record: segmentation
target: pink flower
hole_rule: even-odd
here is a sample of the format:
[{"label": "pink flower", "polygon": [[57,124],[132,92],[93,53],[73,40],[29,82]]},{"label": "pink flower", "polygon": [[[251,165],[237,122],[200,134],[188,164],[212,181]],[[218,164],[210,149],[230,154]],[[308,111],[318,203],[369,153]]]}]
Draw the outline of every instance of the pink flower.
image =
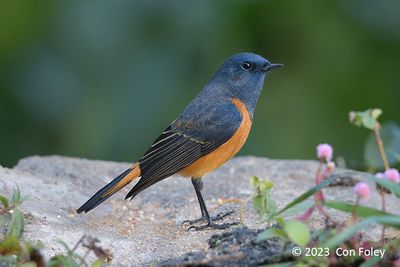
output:
[{"label": "pink flower", "polygon": [[378,172],[374,175],[378,178],[379,178],[383,179],[384,177],[384,173]]},{"label": "pink flower", "polygon": [[336,165],[335,164],[333,161],[329,161],[327,164],[327,167],[328,171],[332,172],[334,169]]},{"label": "pink flower", "polygon": [[369,196],[370,192],[369,185],[363,182],[358,182],[354,187],[354,192],[361,198],[365,198]]},{"label": "pink flower", "polygon": [[333,149],[331,145],[325,143],[323,144],[319,144],[316,149],[317,151],[317,157],[320,159],[324,160],[329,161],[332,159],[333,153]]},{"label": "pink flower", "polygon": [[384,178],[395,183],[400,183],[400,175],[398,170],[394,168],[390,168],[392,169],[389,169],[383,174]]}]

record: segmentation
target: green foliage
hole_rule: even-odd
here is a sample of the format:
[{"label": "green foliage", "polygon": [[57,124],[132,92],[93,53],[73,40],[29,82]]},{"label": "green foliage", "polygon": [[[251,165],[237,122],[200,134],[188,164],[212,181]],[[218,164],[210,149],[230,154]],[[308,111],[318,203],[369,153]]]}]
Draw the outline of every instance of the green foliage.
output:
[{"label": "green foliage", "polygon": [[[276,220],[277,224],[260,233],[257,237],[258,242],[274,237],[278,237],[285,240],[290,241],[301,247],[318,248],[328,248],[332,258],[327,255],[318,256],[299,254],[293,263],[297,266],[328,266],[332,263],[345,266],[352,265],[373,266],[378,263],[383,266],[385,266],[392,263],[390,259],[393,255],[397,255],[400,251],[400,241],[396,242],[387,242],[383,246],[384,240],[382,237],[381,243],[371,243],[374,248],[385,249],[386,253],[385,258],[375,257],[364,259],[359,255],[344,257],[335,257],[334,251],[339,247],[355,250],[363,245],[356,234],[361,234],[361,231],[374,224],[379,224],[385,227],[390,227],[400,231],[400,216],[365,206],[359,204],[359,197],[355,204],[341,201],[332,201],[320,200],[324,198],[321,191],[318,198],[314,198],[314,203],[309,203],[308,199],[337,179],[339,175],[330,175],[317,185],[303,193],[278,211],[263,217],[269,220]],[[380,128],[376,120],[382,112],[379,110],[368,110],[364,112],[352,113],[351,118],[353,123],[360,126],[376,130]],[[392,182],[386,179],[380,179],[373,175],[354,171],[349,174],[341,174],[347,176],[358,175],[367,180],[374,183],[377,187],[393,193],[400,199],[400,184]],[[315,210],[320,210],[327,223],[328,227],[310,233],[309,227],[301,221],[309,218]],[[349,213],[353,216],[346,222],[335,222],[323,208],[330,208]],[[266,212],[260,199],[254,198],[254,206],[257,211],[262,214]],[[297,216],[298,220],[291,219],[286,221],[282,216],[295,216],[306,209],[304,214]],[[259,180],[255,177],[252,181],[253,188],[259,186]],[[396,134],[397,129],[392,128],[392,133]],[[397,143],[396,139],[393,143]]]},{"label": "green foliage", "polygon": [[19,210],[18,209],[14,209],[12,213],[12,216],[11,223],[8,230],[7,235],[7,236],[12,237],[19,239],[22,235],[23,229],[24,231],[25,222],[23,213]]},{"label": "green foliage", "polygon": [[324,180],[320,183],[307,191],[299,196],[289,203],[283,208],[274,214],[273,213],[273,217],[277,216],[290,209],[300,204],[318,191],[330,185],[330,183],[336,179],[338,177],[332,176]]},{"label": "green foliage", "polygon": [[271,217],[270,216],[276,212],[276,205],[274,201],[270,198],[270,194],[273,187],[273,182],[267,179],[263,179],[263,180],[256,176],[253,176],[250,181],[252,187],[255,192],[253,196],[253,205],[255,210],[267,220]]},{"label": "green foliage", "polygon": [[276,236],[292,241],[297,244],[301,246],[305,246],[309,241],[309,230],[307,226],[303,223],[299,221],[295,220],[291,220],[286,222],[282,217],[276,217],[276,212],[277,210],[275,202],[271,199],[270,194],[273,187],[273,182],[265,178],[264,180],[260,179],[256,176],[253,176],[250,181],[251,186],[255,192],[253,198],[253,204],[255,211],[261,215],[264,220],[268,221],[274,218],[277,222],[278,227],[273,227],[262,232],[258,235],[257,240],[260,241]]},{"label": "green foliage", "polygon": [[[87,266],[99,267],[103,264],[105,260],[109,260],[111,256],[109,253],[97,245],[99,240],[85,236],[80,239],[73,249],[70,249],[66,243],[60,242],[66,248],[66,254],[62,254],[54,256],[46,264],[44,258],[40,252],[41,245],[35,244],[28,241],[22,241],[21,237],[23,233],[25,224],[24,214],[19,210],[19,206],[28,198],[22,195],[18,187],[13,189],[10,199],[0,194],[0,202],[2,206],[0,209],[0,226],[6,226],[7,232],[4,239],[0,241],[0,266],[19,266],[30,267],[47,265],[51,267],[62,266],[68,267]],[[79,245],[82,245],[88,252],[92,252],[98,257],[93,263],[89,264],[84,257],[80,256],[74,252]]]},{"label": "green foliage", "polygon": [[[277,212],[268,218],[277,220],[277,223],[274,227],[270,227],[258,235],[256,241],[259,242],[269,238],[278,237],[285,240],[291,241],[296,244],[303,247],[308,246],[310,243],[312,247],[330,248],[331,253],[338,247],[346,243],[346,246],[353,246],[349,242],[354,235],[369,226],[375,224],[380,224],[400,230],[400,216],[395,215],[372,208],[340,201],[325,201],[321,203],[324,207],[332,208],[340,211],[352,213],[353,215],[364,219],[356,223],[347,225],[337,225],[336,227],[323,229],[310,233],[309,229],[306,224],[298,220],[286,220],[277,216],[285,214],[289,211],[293,211],[297,207],[303,205],[309,197],[319,190],[328,186],[333,181],[338,178],[335,174],[321,182],[321,183],[302,194]],[[362,173],[363,177],[370,180],[395,193],[400,193],[400,185],[386,180],[376,178],[375,176]],[[296,259],[296,266],[319,265],[321,260],[327,264],[329,262],[327,258],[323,259],[304,255]],[[382,258],[373,257],[367,261],[365,261],[363,266],[371,266],[377,262],[382,261]],[[357,261],[358,257],[345,257],[341,259],[348,264]],[[390,247],[395,250],[400,250],[400,243],[395,246]]]},{"label": "green foliage", "polygon": [[326,247],[332,248],[336,247],[342,243],[349,239],[358,232],[375,223],[377,223],[393,227],[400,229],[400,223],[399,216],[380,215],[382,216],[372,216],[367,218],[363,220],[358,223],[351,225],[342,231],[337,233],[335,236],[329,239],[325,242],[320,245]]},{"label": "green foliage", "polygon": [[400,184],[395,183],[391,181],[384,179],[377,178],[376,176],[370,174],[357,172],[361,174],[361,176],[372,181],[376,184],[383,187],[388,191],[394,193],[399,199],[400,197]]},{"label": "green foliage", "polygon": [[8,199],[4,196],[2,195],[0,195],[0,201],[3,206],[4,209],[8,209],[9,207]]},{"label": "green foliage", "polygon": [[[337,201],[325,201],[324,206],[338,210],[345,212],[348,212],[353,213],[357,216],[363,218],[372,216],[385,215],[394,215],[389,213],[388,213],[372,208],[361,205],[354,205],[347,202]],[[399,219],[400,221],[400,216]]]},{"label": "green foliage", "polygon": [[[396,164],[400,162],[399,158],[400,152],[400,128],[398,124],[394,122],[388,122],[381,125],[380,133],[385,149],[388,153],[387,157],[390,165]],[[369,167],[373,169],[383,169],[384,167],[377,146],[374,134],[375,133],[371,132],[368,137],[365,143],[364,148],[364,158],[365,164]]]},{"label": "green foliage", "polygon": [[[332,175],[324,180],[319,184],[310,189],[296,198],[272,216],[273,217],[280,215],[286,211],[293,208],[298,205],[299,205],[304,201],[314,194],[318,191],[330,185],[330,183],[337,179],[340,176],[336,175]],[[360,172],[353,172],[361,175],[365,178],[370,180],[382,186],[388,190],[393,192],[396,196],[400,196],[400,185],[387,180],[381,179],[369,174]]]},{"label": "green foliage", "polygon": [[285,226],[284,229],[285,230],[287,234],[289,239],[295,243],[303,247],[307,245],[310,239],[310,232],[308,227],[303,223],[297,220],[290,220],[288,221],[287,221]]},{"label": "green foliage", "polygon": [[310,240],[310,233],[309,229],[303,222],[296,220],[290,220],[286,221],[282,218],[277,218],[277,226],[269,228],[258,234],[256,241],[258,242],[274,237],[278,237],[287,240],[291,241],[303,247],[307,245]]},{"label": "green foliage", "polygon": [[8,237],[10,236],[18,238],[21,236],[25,226],[24,219],[22,212],[17,208],[27,197],[22,196],[18,187],[15,187],[12,192],[11,198],[9,200],[5,195],[0,195],[0,201],[2,205],[0,208],[0,226],[6,224],[10,224],[6,236]]},{"label": "green foliage", "polygon": [[349,116],[350,122],[359,127],[363,127],[368,129],[373,130],[377,122],[377,120],[382,113],[382,109],[378,109],[374,108],[376,109],[370,109],[360,112],[353,112],[355,111],[350,112]]},{"label": "green foliage", "polygon": [[[59,241],[64,247],[67,253],[65,254],[57,255],[51,258],[47,265],[50,267],[64,266],[68,267],[85,266],[99,267],[103,265],[104,261],[108,261],[111,260],[111,256],[108,251],[105,250],[96,244],[100,241],[98,239],[87,236],[83,236],[78,242],[72,249],[63,241]],[[80,244],[83,247],[88,249],[89,253],[91,250],[98,258],[94,262],[90,264],[86,261],[85,257],[83,257],[76,253],[75,251]]]}]

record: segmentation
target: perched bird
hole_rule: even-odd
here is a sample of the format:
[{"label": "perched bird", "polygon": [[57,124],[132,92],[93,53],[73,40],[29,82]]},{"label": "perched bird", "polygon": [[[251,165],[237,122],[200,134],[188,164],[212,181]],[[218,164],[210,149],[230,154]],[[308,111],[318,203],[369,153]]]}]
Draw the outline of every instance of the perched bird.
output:
[{"label": "perched bird", "polygon": [[[282,64],[273,64],[261,56],[251,53],[239,53],[228,58],[202,90],[186,107],[180,115],[167,127],[146,152],[138,161],[95,194],[77,210],[78,213],[88,212],[103,202],[116,192],[137,178],[141,177],[125,198],[134,198],[139,192],[172,175],[177,174],[186,177],[190,177],[199,202],[202,215],[201,219],[184,221],[193,225],[190,229],[200,230],[210,227],[223,230],[233,224],[215,224],[215,220],[222,219],[227,213],[214,217],[210,216],[202,196],[203,177],[216,169],[234,156],[243,146],[249,134],[256,105],[262,90],[265,77],[270,70],[283,66]],[[194,226],[193,224],[202,221],[207,223],[203,225]]]}]

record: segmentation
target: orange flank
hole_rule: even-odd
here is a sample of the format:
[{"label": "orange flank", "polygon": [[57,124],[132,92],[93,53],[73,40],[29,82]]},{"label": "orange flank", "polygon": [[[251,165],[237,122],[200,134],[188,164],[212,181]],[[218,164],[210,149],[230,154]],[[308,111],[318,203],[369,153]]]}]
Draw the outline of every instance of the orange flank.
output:
[{"label": "orange flank", "polygon": [[211,172],[219,167],[238,153],[246,141],[250,131],[252,123],[249,113],[247,109],[243,103],[238,99],[233,99],[232,102],[240,112],[242,117],[242,123],[230,139],[222,145],[210,153],[202,157],[194,162],[188,166],[179,171],[179,174],[186,177],[202,177],[207,174]]},{"label": "orange flank", "polygon": [[133,180],[141,176],[141,171],[140,167],[138,163],[136,163],[131,167],[131,171],[121,180],[114,186],[105,192],[104,192],[102,196],[104,197],[109,196],[113,194],[129,183]]}]

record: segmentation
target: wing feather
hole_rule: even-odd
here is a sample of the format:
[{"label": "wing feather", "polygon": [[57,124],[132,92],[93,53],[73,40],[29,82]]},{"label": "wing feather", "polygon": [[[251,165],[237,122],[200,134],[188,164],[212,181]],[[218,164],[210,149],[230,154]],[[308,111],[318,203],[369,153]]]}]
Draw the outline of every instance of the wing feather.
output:
[{"label": "wing feather", "polygon": [[242,122],[242,117],[239,111],[232,102],[221,102],[214,106],[207,106],[211,102],[207,102],[199,108],[195,102],[187,107],[183,113],[158,137],[144,155],[139,161],[139,165],[141,170],[141,178],[138,182],[127,195],[126,198],[133,197],[141,191],[154,184],[178,172],[182,169],[188,166],[203,156],[211,152],[230,139]]},{"label": "wing feather", "polygon": [[[125,198],[133,197],[141,191],[155,183],[169,177],[198,159],[203,155],[202,150],[202,143],[198,142],[187,136],[181,134],[177,134],[172,138],[165,139],[164,144],[150,148],[147,153],[142,158],[139,162],[142,178],[128,194]],[[163,140],[163,138],[158,138],[159,140]]]}]

